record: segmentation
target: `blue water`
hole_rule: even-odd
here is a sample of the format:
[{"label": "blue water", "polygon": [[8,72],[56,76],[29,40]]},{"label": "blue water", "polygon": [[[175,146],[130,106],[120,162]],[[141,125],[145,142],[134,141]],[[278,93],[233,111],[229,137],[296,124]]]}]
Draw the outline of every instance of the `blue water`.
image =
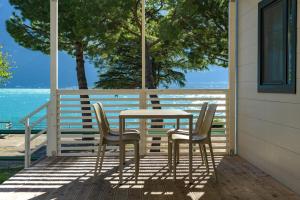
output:
[{"label": "blue water", "polygon": [[[23,125],[19,121],[25,116],[36,109],[38,107],[48,101],[49,101],[49,93],[50,93],[49,89],[0,89],[0,122],[11,122],[12,126],[11,129],[24,129]],[[6,129],[7,124],[0,123],[0,129]]]}]

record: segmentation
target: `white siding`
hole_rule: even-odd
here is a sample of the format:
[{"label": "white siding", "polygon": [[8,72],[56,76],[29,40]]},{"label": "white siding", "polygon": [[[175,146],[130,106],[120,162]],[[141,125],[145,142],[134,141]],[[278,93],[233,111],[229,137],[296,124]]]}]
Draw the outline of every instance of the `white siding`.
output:
[{"label": "white siding", "polygon": [[[239,77],[238,84],[238,141],[239,155],[260,168],[293,190],[300,194],[300,46],[298,43],[297,54],[297,94],[270,94],[257,92],[257,64],[258,32],[257,28],[258,24],[258,4],[259,0],[239,0],[239,45],[238,50],[239,54],[238,73]],[[298,1],[298,41],[300,41],[300,4]]]}]

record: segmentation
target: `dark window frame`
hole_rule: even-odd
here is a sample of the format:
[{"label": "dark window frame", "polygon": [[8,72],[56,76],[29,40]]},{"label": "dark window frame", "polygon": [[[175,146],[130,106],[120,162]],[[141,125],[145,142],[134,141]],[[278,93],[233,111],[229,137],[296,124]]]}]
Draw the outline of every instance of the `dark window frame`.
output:
[{"label": "dark window frame", "polygon": [[[296,68],[297,46],[297,0],[262,0],[258,5],[258,92],[271,93],[296,93]],[[263,56],[264,48],[264,22],[263,15],[264,9],[275,4],[280,2],[285,6],[284,11],[284,31],[284,50],[285,54],[283,60],[284,58],[284,65],[283,74],[285,81],[284,83],[264,83],[263,77],[264,67],[264,54]]]}]

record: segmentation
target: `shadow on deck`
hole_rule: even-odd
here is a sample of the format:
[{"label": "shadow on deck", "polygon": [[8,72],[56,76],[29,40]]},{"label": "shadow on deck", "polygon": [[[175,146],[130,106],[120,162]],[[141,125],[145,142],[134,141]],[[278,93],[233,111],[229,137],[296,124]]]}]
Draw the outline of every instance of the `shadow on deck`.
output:
[{"label": "shadow on deck", "polygon": [[251,199],[255,200],[264,199],[300,199],[298,196],[269,176],[239,157],[217,157],[218,166],[217,170],[219,181],[220,182],[216,183],[212,174],[208,174],[204,165],[201,164],[199,157],[195,156],[194,160],[193,185],[188,185],[188,162],[187,157],[182,157],[181,162],[178,166],[177,180],[174,181],[172,175],[168,173],[167,156],[146,156],[140,160],[140,174],[138,183],[135,184],[133,173],[134,173],[134,164],[131,159],[127,159],[126,165],[124,171],[124,185],[118,186],[118,158],[108,157],[105,158],[101,174],[97,177],[93,177],[93,173],[95,157],[66,157],[48,158],[43,160],[29,169],[23,170],[7,181],[0,185],[0,200],[22,200],[26,199],[37,200],[58,200],[77,199],[81,200],[86,199],[92,200],[97,199],[127,199],[131,200],[136,199],[204,199],[214,200],[223,199]]}]

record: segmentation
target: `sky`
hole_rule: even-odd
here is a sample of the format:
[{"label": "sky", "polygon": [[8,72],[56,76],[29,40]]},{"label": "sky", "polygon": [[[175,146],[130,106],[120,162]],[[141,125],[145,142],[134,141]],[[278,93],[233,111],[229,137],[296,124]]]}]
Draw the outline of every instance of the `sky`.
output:
[{"label": "sky", "polygon": [[[14,69],[12,70],[13,78],[8,81],[4,87],[7,88],[49,88],[49,77],[50,57],[40,52],[31,50],[24,48],[16,43],[6,30],[5,22],[12,15],[13,9],[7,0],[0,0],[0,43],[3,47],[3,51],[9,54],[14,63]],[[195,72],[189,72],[185,75],[187,80],[185,88],[222,88],[227,87],[228,79],[228,70],[220,67],[211,66],[209,71]],[[59,88],[76,88],[77,84],[76,78],[75,61],[76,59],[63,52],[59,52],[59,69],[58,73],[59,81]],[[98,79],[96,68],[91,64],[85,61],[86,67],[86,74],[89,87],[92,88]],[[173,85],[169,88],[176,88],[177,86]]]}]

